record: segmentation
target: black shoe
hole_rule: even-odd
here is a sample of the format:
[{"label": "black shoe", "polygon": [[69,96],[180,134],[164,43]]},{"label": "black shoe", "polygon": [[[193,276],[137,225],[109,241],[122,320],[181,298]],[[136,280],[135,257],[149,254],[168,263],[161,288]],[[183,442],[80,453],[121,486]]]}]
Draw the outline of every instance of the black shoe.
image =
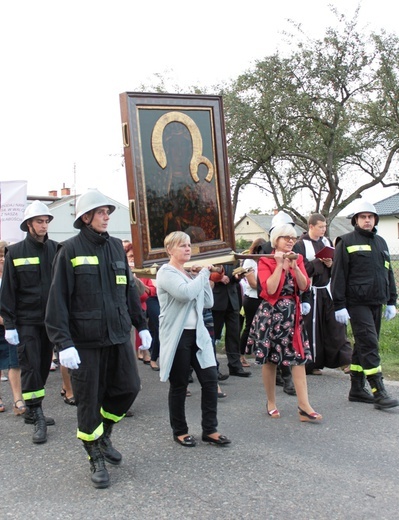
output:
[{"label": "black shoe", "polygon": [[282,375],[283,381],[283,390],[286,394],[296,396],[296,391],[293,382],[291,372]]},{"label": "black shoe", "polygon": [[289,395],[296,396],[296,391],[294,386],[292,382],[288,383],[285,383],[283,387],[283,391],[287,394]]},{"label": "black shoe", "polygon": [[107,463],[115,465],[119,465],[122,460],[122,456],[120,452],[113,447],[111,439],[112,430],[115,423],[105,422],[103,424],[104,430],[103,434],[98,441],[98,446],[102,455]]},{"label": "black shoe", "polygon": [[277,370],[276,375],[276,386],[280,386],[283,387],[284,385],[284,380],[280,371],[281,370]]},{"label": "black shoe", "polygon": [[204,434],[202,436],[202,441],[205,442],[216,445],[221,446],[225,446],[231,443],[231,439],[230,441],[226,436],[222,435],[221,435],[217,438],[216,439]]},{"label": "black shoe", "polygon": [[[34,424],[34,418],[31,411],[29,409],[25,412],[24,416],[24,420],[25,424]],[[53,418],[49,417],[45,417],[46,426],[51,426],[55,425],[55,422]]]},{"label": "black shoe", "polygon": [[122,456],[120,452],[113,447],[110,439],[105,437],[100,437],[99,444],[100,450],[106,462],[113,465],[117,465],[121,464]]},{"label": "black shoe", "polygon": [[186,435],[182,440],[176,435],[173,436],[175,442],[176,442],[183,446],[188,447],[195,447],[196,445],[196,441],[194,437],[190,435]]},{"label": "black shoe", "polygon": [[90,467],[91,473],[91,480],[95,488],[105,488],[109,486],[110,482],[109,475],[107,470],[105,466],[105,461],[104,457],[101,452],[98,441],[89,442],[83,441],[84,446],[89,456]]},{"label": "black shoe", "polygon": [[229,372],[230,376],[246,377],[250,377],[252,374],[252,373],[248,371],[244,371],[243,367],[239,369],[229,369]]},{"label": "black shoe", "polygon": [[229,377],[229,375],[227,374],[223,374],[219,372],[218,373],[218,380],[220,381],[224,381],[228,379]]},{"label": "black shoe", "polygon": [[32,439],[33,443],[38,444],[45,443],[47,440],[47,426],[45,422],[45,418],[41,407],[37,407],[32,409],[34,420],[34,431]]}]

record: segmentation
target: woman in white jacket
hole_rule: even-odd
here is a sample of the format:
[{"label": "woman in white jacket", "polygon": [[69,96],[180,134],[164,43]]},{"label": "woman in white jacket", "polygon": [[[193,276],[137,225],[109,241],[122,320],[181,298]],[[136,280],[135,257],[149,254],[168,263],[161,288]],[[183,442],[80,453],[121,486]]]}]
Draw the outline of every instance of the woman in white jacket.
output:
[{"label": "woman in white jacket", "polygon": [[174,440],[183,446],[192,447],[196,445],[196,439],[188,433],[185,411],[186,390],[191,365],[196,373],[201,386],[202,430],[202,441],[219,445],[230,445],[230,440],[217,432],[217,373],[215,357],[211,339],[203,319],[203,309],[213,307],[213,295],[209,282],[210,270],[212,266],[207,267],[192,266],[190,273],[183,266],[191,259],[191,247],[190,238],[185,232],[177,231],[169,234],[164,241],[165,249],[169,257],[169,262],[161,267],[157,275],[157,288],[160,307],[159,324],[160,346],[160,380],[170,382],[169,399],[169,411]]}]

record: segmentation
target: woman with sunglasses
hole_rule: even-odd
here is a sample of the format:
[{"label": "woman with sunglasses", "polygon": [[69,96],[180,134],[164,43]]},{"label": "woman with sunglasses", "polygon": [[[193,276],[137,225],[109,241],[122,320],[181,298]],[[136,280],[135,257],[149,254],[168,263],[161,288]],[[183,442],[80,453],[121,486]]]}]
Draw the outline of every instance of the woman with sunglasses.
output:
[{"label": "woman with sunglasses", "polygon": [[260,258],[258,266],[258,275],[262,290],[260,294],[262,301],[254,317],[248,343],[252,343],[257,360],[262,364],[262,376],[267,398],[266,410],[269,417],[274,418],[280,418],[280,413],[276,405],[276,373],[277,365],[281,364],[292,368],[292,375],[298,401],[298,411],[300,420],[304,422],[321,422],[322,416],[313,409],[309,402],[308,397],[305,364],[307,360],[311,359],[309,344],[303,324],[300,303],[300,293],[308,289],[310,285],[310,281],[305,269],[302,255],[296,255],[292,258],[286,257],[292,253],[292,249],[297,239],[295,230],[290,223],[275,227],[271,232],[270,239],[274,254],[273,258]]}]

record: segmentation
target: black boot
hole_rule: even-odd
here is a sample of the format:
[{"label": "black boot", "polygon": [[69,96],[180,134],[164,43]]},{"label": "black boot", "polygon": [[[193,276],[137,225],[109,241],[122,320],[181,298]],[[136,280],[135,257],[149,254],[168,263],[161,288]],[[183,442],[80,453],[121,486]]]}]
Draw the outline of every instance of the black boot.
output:
[{"label": "black boot", "polygon": [[366,380],[364,372],[352,371],[350,372],[351,382],[351,386],[348,398],[348,400],[353,402],[374,403],[374,398],[372,394],[367,390],[365,386]]},{"label": "black boot", "polygon": [[290,367],[282,365],[281,368],[281,374],[283,381],[283,391],[289,395],[294,395],[295,397],[296,393],[292,378],[291,369]]},{"label": "black boot", "polygon": [[103,436],[99,440],[99,447],[104,458],[108,463],[115,465],[119,465],[122,461],[122,457],[121,453],[116,450],[113,446],[110,437],[112,432],[113,424],[115,423],[104,422],[104,432]]},{"label": "black boot", "polygon": [[378,373],[373,375],[367,376],[367,379],[371,387],[372,392],[374,397],[374,407],[377,409],[387,409],[399,406],[399,401],[389,396],[384,386],[382,373]]},{"label": "black boot", "polygon": [[107,470],[105,466],[105,462],[103,454],[102,454],[99,446],[99,442],[97,440],[92,442],[83,441],[84,447],[88,454],[89,458],[91,473],[91,480],[95,488],[105,488],[109,486],[109,475]]},{"label": "black boot", "polygon": [[[24,415],[24,420],[25,424],[34,424],[34,419],[32,411],[31,412],[32,407],[27,406],[27,410]],[[53,418],[49,417],[45,417],[45,421],[47,426],[50,426],[55,425],[55,422]]]},{"label": "black boot", "polygon": [[38,444],[43,443],[47,441],[47,427],[44,415],[41,406],[30,408],[33,414],[34,420],[34,433],[32,439],[33,443],[37,443]]},{"label": "black boot", "polygon": [[279,366],[277,366],[276,375],[276,386],[284,386],[284,382],[281,371],[281,367]]}]

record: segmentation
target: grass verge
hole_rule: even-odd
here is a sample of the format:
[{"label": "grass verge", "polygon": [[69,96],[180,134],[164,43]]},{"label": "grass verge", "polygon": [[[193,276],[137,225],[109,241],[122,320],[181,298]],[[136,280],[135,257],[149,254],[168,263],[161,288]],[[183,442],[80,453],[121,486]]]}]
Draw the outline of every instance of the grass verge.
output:
[{"label": "grass verge", "polygon": [[[382,322],[380,334],[380,350],[382,373],[387,380],[392,380],[399,381],[399,314],[397,317],[389,321],[383,319]],[[224,332],[221,339],[217,345],[217,353],[223,353],[224,343]],[[348,337],[353,346],[354,341],[352,331],[349,323],[347,331]]]}]

